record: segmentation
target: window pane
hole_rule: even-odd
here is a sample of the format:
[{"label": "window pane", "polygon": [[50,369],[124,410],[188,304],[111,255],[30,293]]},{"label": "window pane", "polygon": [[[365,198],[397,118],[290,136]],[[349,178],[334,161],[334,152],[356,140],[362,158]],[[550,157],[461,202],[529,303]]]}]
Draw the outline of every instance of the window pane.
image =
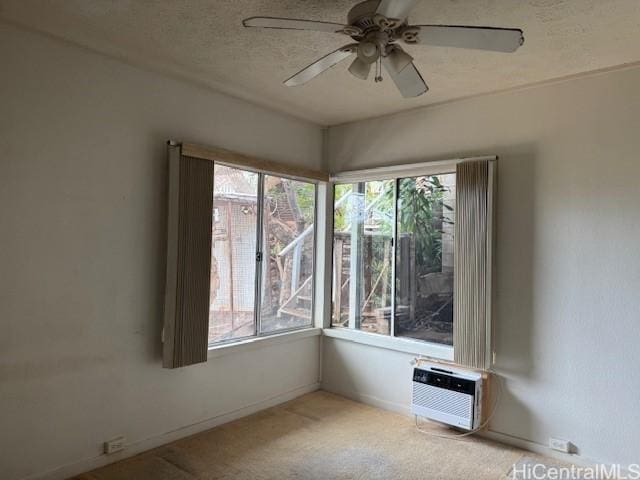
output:
[{"label": "window pane", "polygon": [[264,179],[264,195],[263,236],[262,245],[263,257],[262,268],[261,331],[265,333],[307,326],[312,324],[313,272],[315,198],[315,184],[266,175]]},{"label": "window pane", "polygon": [[346,326],[374,333],[389,334],[390,328],[392,285],[392,252],[394,188],[394,180],[384,180],[341,185],[335,185],[334,202],[334,232],[333,307],[332,326]]},{"label": "window pane", "polygon": [[451,345],[453,330],[453,242],[455,211],[455,174],[437,175],[400,179],[398,184],[396,274],[396,300],[395,335]]},{"label": "window pane", "polygon": [[254,309],[256,266],[257,210],[258,174],[216,164],[214,168],[214,185],[211,280],[209,338],[210,342],[225,341],[255,334]]}]

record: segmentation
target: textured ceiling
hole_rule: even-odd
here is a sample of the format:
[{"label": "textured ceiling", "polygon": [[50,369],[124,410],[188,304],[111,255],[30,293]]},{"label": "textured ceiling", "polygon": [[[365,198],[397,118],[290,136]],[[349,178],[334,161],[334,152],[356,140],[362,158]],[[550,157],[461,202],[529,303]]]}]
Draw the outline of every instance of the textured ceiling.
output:
[{"label": "textured ceiling", "polygon": [[276,30],[245,29],[240,25],[243,18],[256,15],[289,17],[344,22],[348,10],[355,2],[347,0],[233,0],[225,1],[203,0],[0,0],[0,16],[12,22],[55,35],[104,53],[124,58],[130,62],[185,77],[224,92],[323,124],[335,124],[399,111],[467,96],[505,89],[593,70],[640,61],[640,0],[420,0],[410,16],[411,23],[441,23],[523,28],[526,39],[525,45],[513,54],[419,46],[406,46],[431,89],[428,93],[415,99],[403,99],[388,78],[380,84],[358,80],[347,73],[348,60],[303,86],[291,88],[282,85],[282,81],[319,57],[349,42],[350,38],[337,34]]}]

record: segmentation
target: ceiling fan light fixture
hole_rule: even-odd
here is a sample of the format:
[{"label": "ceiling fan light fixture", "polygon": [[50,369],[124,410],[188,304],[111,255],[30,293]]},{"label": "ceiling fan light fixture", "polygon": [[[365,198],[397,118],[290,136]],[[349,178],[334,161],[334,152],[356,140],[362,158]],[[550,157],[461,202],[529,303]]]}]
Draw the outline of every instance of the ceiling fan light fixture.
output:
[{"label": "ceiling fan light fixture", "polygon": [[348,69],[350,73],[359,79],[363,80],[367,80],[369,74],[371,69],[372,64],[364,61],[358,57],[356,57]]},{"label": "ceiling fan light fixture", "polygon": [[373,63],[379,58],[380,54],[378,46],[374,42],[364,41],[358,44],[357,49],[357,55],[360,60],[366,63]]}]

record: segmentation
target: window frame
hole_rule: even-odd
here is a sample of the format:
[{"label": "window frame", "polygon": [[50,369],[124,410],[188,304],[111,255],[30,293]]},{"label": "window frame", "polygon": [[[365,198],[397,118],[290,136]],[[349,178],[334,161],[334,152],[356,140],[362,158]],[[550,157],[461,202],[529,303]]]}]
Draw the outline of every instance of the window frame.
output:
[{"label": "window frame", "polygon": [[398,182],[402,178],[456,173],[456,165],[461,162],[486,160],[491,161],[497,160],[497,156],[482,156],[476,157],[463,158],[387,166],[368,169],[346,171],[331,175],[328,191],[331,199],[330,205],[330,244],[327,248],[331,255],[331,262],[330,279],[333,275],[334,245],[335,184],[356,183],[380,180],[394,180],[393,244],[392,259],[393,282],[394,286],[391,304],[390,334],[384,334],[368,332],[348,327],[333,326],[333,282],[330,282],[331,288],[329,297],[330,305],[327,322],[327,326],[322,333],[326,336],[377,347],[448,361],[453,361],[454,346],[407,337],[397,337],[395,330],[395,296],[397,240],[397,216]]},{"label": "window frame", "polygon": [[[208,341],[207,348],[209,352],[230,347],[236,345],[244,345],[260,339],[308,330],[313,330],[316,324],[316,298],[318,239],[318,230],[317,226],[318,212],[319,188],[320,180],[313,178],[292,175],[277,171],[266,170],[248,165],[222,160],[212,159],[213,164],[231,168],[256,173],[258,177],[256,209],[257,207],[256,230],[256,249],[254,291],[254,334],[218,341]],[[262,293],[262,272],[264,260],[263,242],[264,216],[264,183],[266,175],[306,183],[313,185],[314,191],[313,251],[312,256],[313,260],[311,278],[311,318],[308,324],[284,329],[266,332],[261,332],[261,318],[260,297]],[[215,189],[215,175],[213,180]]]}]

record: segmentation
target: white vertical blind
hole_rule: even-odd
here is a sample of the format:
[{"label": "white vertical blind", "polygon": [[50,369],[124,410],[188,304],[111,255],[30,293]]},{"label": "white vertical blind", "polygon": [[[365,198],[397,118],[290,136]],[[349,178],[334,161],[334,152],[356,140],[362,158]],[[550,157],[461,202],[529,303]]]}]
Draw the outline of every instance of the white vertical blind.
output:
[{"label": "white vertical blind", "polygon": [[491,344],[491,316],[490,312],[492,244],[492,214],[495,162],[483,160],[458,163],[456,167],[456,200],[454,298],[454,324],[453,329],[454,359],[457,364],[474,368],[485,369],[490,368],[492,359]]}]

